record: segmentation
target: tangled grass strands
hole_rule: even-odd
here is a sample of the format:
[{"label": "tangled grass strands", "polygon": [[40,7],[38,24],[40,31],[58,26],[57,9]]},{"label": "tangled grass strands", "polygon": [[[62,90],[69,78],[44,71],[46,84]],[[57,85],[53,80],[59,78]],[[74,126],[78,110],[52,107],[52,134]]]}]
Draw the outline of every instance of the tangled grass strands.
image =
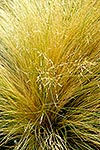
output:
[{"label": "tangled grass strands", "polygon": [[33,0],[1,0],[0,3],[0,149],[11,150],[99,150],[100,146],[100,0],[49,0]]}]

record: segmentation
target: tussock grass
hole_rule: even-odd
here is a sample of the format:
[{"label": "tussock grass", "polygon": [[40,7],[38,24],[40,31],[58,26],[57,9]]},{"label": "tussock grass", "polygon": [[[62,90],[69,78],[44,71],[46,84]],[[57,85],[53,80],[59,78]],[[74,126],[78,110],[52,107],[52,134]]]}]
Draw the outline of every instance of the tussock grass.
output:
[{"label": "tussock grass", "polygon": [[99,150],[100,146],[100,1],[98,0],[40,0],[2,0],[0,3],[0,146],[1,148],[17,150]]}]

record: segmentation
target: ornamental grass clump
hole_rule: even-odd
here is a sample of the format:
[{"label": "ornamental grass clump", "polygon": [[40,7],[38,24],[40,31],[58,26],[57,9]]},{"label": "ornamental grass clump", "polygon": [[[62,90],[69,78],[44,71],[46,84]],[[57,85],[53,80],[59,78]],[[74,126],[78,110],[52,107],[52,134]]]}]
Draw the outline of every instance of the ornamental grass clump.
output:
[{"label": "ornamental grass clump", "polygon": [[0,3],[0,146],[1,150],[76,150],[99,150],[100,146],[100,1],[98,0],[2,0]]}]

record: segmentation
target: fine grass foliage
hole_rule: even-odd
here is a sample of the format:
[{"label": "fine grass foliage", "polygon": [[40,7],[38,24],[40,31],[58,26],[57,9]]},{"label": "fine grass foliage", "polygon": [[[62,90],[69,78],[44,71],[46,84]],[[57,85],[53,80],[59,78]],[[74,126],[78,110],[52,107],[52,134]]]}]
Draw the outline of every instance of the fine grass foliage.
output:
[{"label": "fine grass foliage", "polygon": [[100,0],[0,0],[0,148],[7,150],[9,149],[14,150],[99,150],[100,146]]}]

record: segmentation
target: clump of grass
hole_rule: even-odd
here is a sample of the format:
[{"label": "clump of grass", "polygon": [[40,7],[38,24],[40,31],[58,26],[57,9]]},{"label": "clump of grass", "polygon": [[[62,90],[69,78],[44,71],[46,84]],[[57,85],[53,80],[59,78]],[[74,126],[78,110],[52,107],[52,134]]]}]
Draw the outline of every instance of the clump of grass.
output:
[{"label": "clump of grass", "polygon": [[43,0],[39,1],[35,0],[17,0],[9,1],[2,0],[0,4],[0,147],[5,149],[22,150],[99,150],[100,146],[100,0],[49,0],[45,1]]}]

